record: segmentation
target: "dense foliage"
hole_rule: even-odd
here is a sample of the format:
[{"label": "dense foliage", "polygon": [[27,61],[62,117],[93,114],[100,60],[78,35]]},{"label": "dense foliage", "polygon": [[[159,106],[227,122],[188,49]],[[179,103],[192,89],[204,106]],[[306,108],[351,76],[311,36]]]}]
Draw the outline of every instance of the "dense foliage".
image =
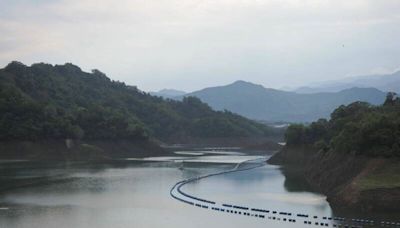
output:
[{"label": "dense foliage", "polygon": [[360,154],[372,156],[400,156],[400,100],[395,93],[388,93],[385,103],[380,106],[373,106],[364,102],[356,102],[346,106],[341,106],[332,113],[329,121],[322,119],[312,123],[308,126],[298,124],[289,126],[285,134],[285,137],[288,145],[309,144],[326,151],[331,150],[344,153]]},{"label": "dense foliage", "polygon": [[70,64],[52,66],[44,63],[34,64],[29,67],[17,62],[12,62],[0,71],[0,140],[25,139],[69,138],[90,139],[145,139],[152,137],[163,139],[186,136],[207,137],[252,136],[263,136],[271,134],[271,129],[263,125],[226,111],[216,112],[196,98],[188,97],[181,101],[165,100],[159,97],[152,96],[124,83],[112,81],[104,74],[98,70],[94,70],[90,73],[84,72],[77,66]]}]

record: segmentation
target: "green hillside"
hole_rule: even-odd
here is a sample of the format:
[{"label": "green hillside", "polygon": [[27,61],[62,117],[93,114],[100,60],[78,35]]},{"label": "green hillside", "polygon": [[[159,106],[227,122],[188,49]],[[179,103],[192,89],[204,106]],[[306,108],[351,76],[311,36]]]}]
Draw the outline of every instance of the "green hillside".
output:
[{"label": "green hillside", "polygon": [[388,93],[385,103],[379,106],[374,106],[364,102],[356,102],[346,106],[342,105],[333,112],[330,120],[321,119],[306,126],[298,124],[289,126],[285,134],[286,140],[288,145],[312,145],[318,149],[333,151],[339,153],[344,153],[356,155],[379,156],[383,156],[387,157],[396,156],[400,157],[400,100],[395,93]]},{"label": "green hillside", "polygon": [[53,65],[41,63],[28,66],[18,62],[12,62],[0,71],[0,140],[25,140],[62,139],[66,138],[95,140],[116,139],[143,140],[154,138],[161,140],[179,139],[185,137],[233,137],[266,136],[273,134],[273,130],[263,125],[227,111],[213,111],[208,105],[193,97],[188,97],[180,101],[167,100],[147,94],[132,86],[125,85],[124,83],[110,80],[107,76],[98,70],[94,70],[90,73],[84,72],[78,67],[72,64],[58,65]]}]

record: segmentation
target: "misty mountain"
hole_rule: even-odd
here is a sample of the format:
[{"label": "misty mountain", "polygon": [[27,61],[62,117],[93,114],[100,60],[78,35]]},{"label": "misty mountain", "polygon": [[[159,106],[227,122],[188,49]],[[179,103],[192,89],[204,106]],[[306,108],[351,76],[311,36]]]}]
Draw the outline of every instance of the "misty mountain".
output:
[{"label": "misty mountain", "polygon": [[342,90],[351,88],[355,87],[364,88],[372,88],[370,87],[376,88],[382,91],[393,92],[400,93],[400,70],[391,74],[382,75],[378,75],[358,76],[339,80],[317,83],[313,85],[306,86],[295,89],[294,92],[301,93],[306,93],[329,92],[337,92]]},{"label": "misty mountain", "polygon": [[374,104],[380,104],[385,100],[386,93],[374,88],[353,88],[331,93],[329,92],[310,94],[301,94],[293,92],[289,92],[263,87],[263,86],[243,81],[237,81],[233,83],[225,86],[212,87],[207,88],[184,95],[187,96],[194,96],[209,104],[213,108],[217,110],[228,110],[234,112],[252,119],[271,121],[306,122],[312,121],[321,118],[327,118],[334,109],[341,105],[351,103],[355,101],[365,101]]},{"label": "misty mountain", "polygon": [[166,98],[173,98],[178,96],[182,96],[186,94],[186,92],[178,90],[172,89],[163,89],[157,92],[150,92],[150,94],[154,96],[158,96]]}]

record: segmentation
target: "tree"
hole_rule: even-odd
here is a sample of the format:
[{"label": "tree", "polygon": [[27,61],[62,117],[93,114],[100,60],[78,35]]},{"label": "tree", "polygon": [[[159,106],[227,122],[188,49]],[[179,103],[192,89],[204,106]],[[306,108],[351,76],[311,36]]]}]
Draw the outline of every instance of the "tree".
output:
[{"label": "tree", "polygon": [[300,124],[291,124],[287,129],[285,133],[285,138],[287,145],[292,145],[303,144],[305,143],[304,138],[305,140],[305,129],[304,125]]},{"label": "tree", "polygon": [[384,103],[384,106],[393,105],[395,104],[397,98],[397,94],[394,92],[388,92]]}]

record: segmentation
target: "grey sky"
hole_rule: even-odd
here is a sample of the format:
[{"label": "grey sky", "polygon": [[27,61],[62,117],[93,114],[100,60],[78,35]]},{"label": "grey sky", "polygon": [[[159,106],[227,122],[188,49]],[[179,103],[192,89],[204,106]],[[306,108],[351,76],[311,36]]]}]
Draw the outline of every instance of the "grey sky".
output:
[{"label": "grey sky", "polygon": [[262,84],[267,87],[299,86],[316,81],[336,79],[353,75],[390,72],[400,68],[400,1],[396,0],[333,0],[292,0],[254,1],[246,0],[181,0],[123,0],[115,1],[92,0],[0,0],[0,65],[4,66],[13,59],[29,64],[36,62],[45,62],[56,64],[71,62],[80,66],[85,70],[96,68],[106,73],[110,78],[135,85],[144,90],[157,90],[163,88],[174,88],[189,91],[209,86],[225,84],[240,79]]}]

